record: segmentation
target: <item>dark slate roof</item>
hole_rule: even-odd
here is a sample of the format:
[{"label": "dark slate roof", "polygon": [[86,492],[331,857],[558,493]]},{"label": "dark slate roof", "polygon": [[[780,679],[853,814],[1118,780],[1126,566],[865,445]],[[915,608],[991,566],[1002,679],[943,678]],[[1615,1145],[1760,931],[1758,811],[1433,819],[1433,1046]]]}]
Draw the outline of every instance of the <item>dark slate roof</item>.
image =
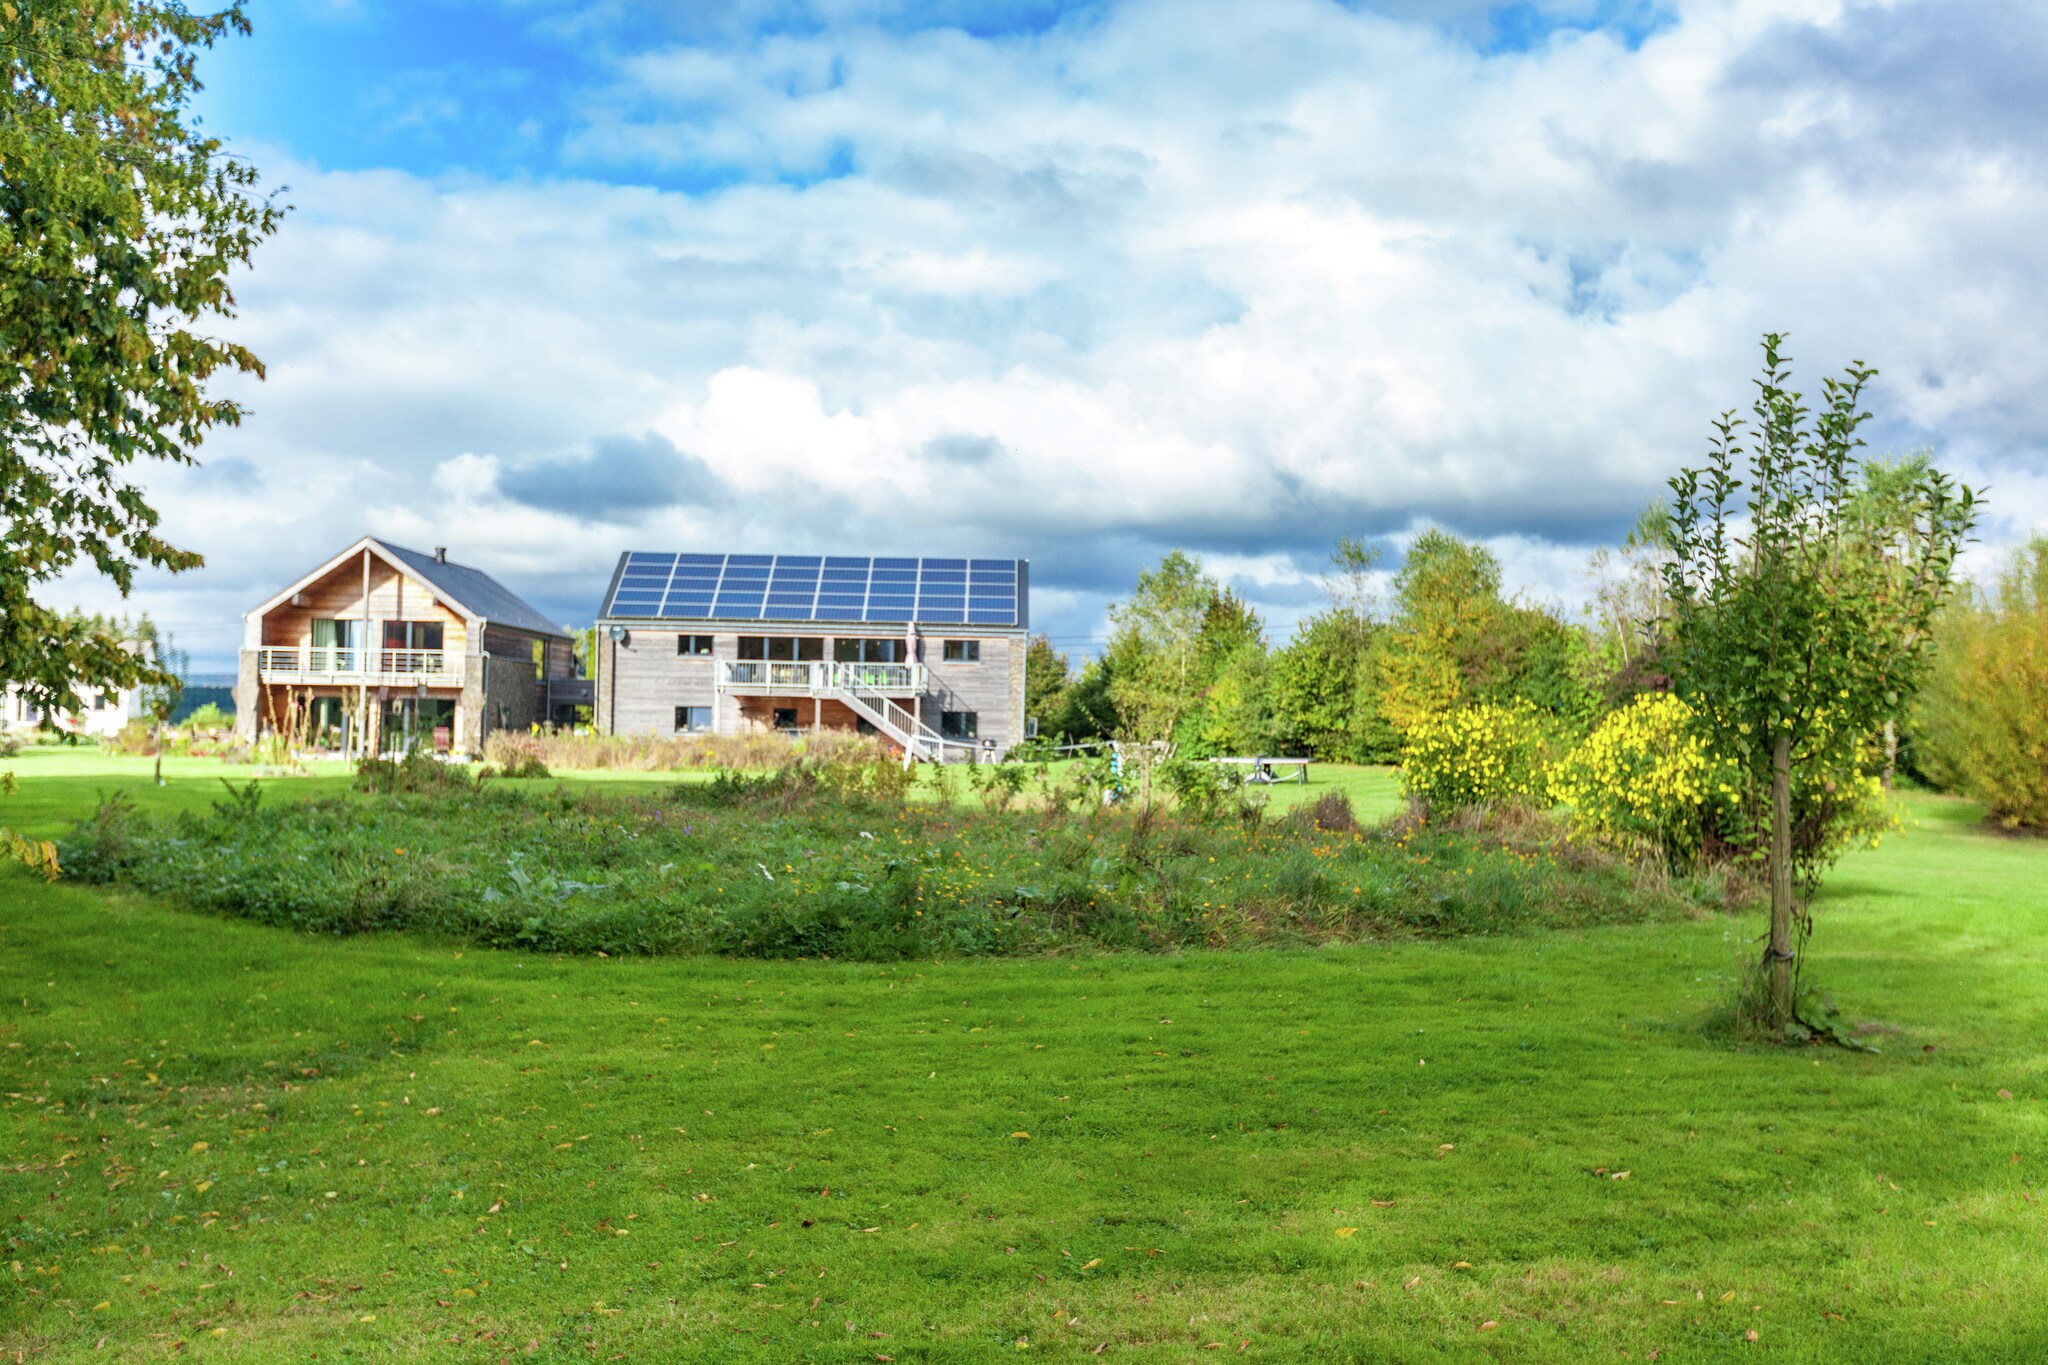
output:
[{"label": "dark slate roof", "polygon": [[488,622],[555,637],[568,638],[563,629],[489,575],[473,567],[437,560],[433,556],[371,537],[372,542],[431,585],[448,600]]}]

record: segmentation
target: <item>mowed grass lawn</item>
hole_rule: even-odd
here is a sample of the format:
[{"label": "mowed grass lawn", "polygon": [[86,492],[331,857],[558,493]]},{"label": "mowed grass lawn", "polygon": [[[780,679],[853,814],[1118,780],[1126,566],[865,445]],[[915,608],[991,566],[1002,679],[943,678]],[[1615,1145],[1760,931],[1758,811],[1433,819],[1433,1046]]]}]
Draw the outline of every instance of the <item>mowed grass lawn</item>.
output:
[{"label": "mowed grass lawn", "polygon": [[[1036,1355],[1161,1360],[2033,1360],[2048,1358],[2048,845],[1985,833],[1966,803],[1913,797],[1907,835],[1839,867],[1818,910],[1817,967],[1853,1017],[1882,1022],[1881,1054],[1738,1047],[1722,1024],[1751,919],[1333,950],[872,965],[532,957],[416,938],[315,939],[0,869],[0,1349],[6,1359],[465,1360],[973,1361]],[[146,763],[30,751],[0,823],[48,836],[119,783],[159,810],[211,799],[218,764],[174,764],[166,790],[147,787]],[[1395,799],[1390,774],[1322,771],[1378,810]],[[341,785],[327,777],[280,782],[269,799]]]}]

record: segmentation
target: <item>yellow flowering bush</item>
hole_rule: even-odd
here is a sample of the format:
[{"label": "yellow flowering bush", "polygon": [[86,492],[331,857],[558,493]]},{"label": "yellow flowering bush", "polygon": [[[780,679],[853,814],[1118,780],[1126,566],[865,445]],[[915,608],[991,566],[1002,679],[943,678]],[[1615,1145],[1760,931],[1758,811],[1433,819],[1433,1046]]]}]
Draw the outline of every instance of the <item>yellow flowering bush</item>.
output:
[{"label": "yellow flowering bush", "polygon": [[1652,845],[1674,861],[1696,860],[1709,832],[1734,826],[1741,808],[1741,777],[1735,763],[1712,752],[1687,703],[1672,694],[1648,694],[1608,717],[1552,769],[1549,775],[1551,798],[1569,809],[1575,832],[1607,843]]},{"label": "yellow flowering bush", "polygon": [[1545,804],[1549,801],[1544,773],[1551,742],[1547,718],[1525,699],[1504,705],[1485,702],[1422,718],[1408,728],[1402,751],[1404,787],[1431,816],[1471,806],[1517,803]]},{"label": "yellow flowering bush", "polygon": [[[1551,799],[1570,811],[1575,833],[1611,844],[1655,847],[1675,863],[1762,856],[1768,846],[1768,793],[1747,789],[1739,765],[1711,747],[1697,713],[1676,695],[1645,695],[1611,715],[1548,772]],[[1868,771],[1875,757],[1868,744],[1830,743],[1795,768],[1792,818],[1795,872],[1808,885],[1845,847],[1876,840],[1898,824],[1880,780]],[[1825,736],[1826,714],[1815,718]]]}]

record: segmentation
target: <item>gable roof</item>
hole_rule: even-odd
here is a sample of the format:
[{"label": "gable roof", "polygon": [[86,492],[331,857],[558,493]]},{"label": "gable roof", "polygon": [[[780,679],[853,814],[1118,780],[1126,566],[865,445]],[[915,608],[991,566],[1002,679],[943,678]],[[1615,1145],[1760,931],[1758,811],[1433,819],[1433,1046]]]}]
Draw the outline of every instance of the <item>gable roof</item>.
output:
[{"label": "gable roof", "polygon": [[366,549],[435,593],[437,597],[469,618],[557,638],[570,638],[564,630],[488,574],[469,566],[453,563],[367,535],[295,580],[247,614],[253,616],[268,612],[314,581],[320,579]]},{"label": "gable roof", "polygon": [[370,537],[370,543],[379,547],[446,598],[472,615],[499,625],[567,639],[566,632],[488,574],[478,569],[448,561]]}]

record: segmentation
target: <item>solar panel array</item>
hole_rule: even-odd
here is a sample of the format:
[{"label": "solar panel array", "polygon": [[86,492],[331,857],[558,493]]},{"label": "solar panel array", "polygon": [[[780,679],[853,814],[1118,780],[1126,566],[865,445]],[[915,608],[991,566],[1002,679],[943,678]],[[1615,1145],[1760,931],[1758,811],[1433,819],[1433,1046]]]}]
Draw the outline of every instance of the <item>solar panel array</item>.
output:
[{"label": "solar panel array", "polygon": [[1023,624],[1024,561],[957,558],[879,558],[775,555],[657,554],[635,552],[625,555],[604,616],[661,619],[936,624],[1014,626]]}]

